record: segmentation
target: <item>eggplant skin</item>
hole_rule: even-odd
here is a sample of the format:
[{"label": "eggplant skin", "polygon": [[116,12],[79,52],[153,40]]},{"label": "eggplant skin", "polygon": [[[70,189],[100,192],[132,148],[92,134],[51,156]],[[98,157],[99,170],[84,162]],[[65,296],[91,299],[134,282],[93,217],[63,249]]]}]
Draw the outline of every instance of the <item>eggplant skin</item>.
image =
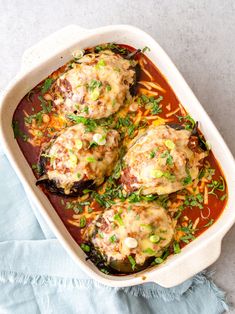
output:
[{"label": "eggplant skin", "polygon": [[95,184],[93,180],[85,180],[87,181],[82,180],[74,182],[73,186],[70,188],[70,192],[69,194],[65,194],[64,189],[60,187],[58,187],[56,181],[54,180],[50,180],[47,178],[46,171],[46,165],[48,161],[48,158],[44,156],[40,156],[39,163],[38,163],[40,171],[40,178],[36,181],[36,185],[43,185],[46,189],[52,193],[60,196],[73,197],[83,195],[83,190],[86,189],[94,189],[96,185]]},{"label": "eggplant skin", "polygon": [[58,196],[73,197],[79,196],[83,195],[83,190],[88,189],[94,189],[95,187],[94,181],[93,180],[89,180],[85,181],[81,180],[76,182],[75,181],[73,185],[70,189],[70,193],[69,194],[65,194],[63,188],[58,187],[55,180],[43,179],[39,179],[38,181],[37,179],[36,186],[41,185],[45,186],[46,189],[52,193],[58,195]]},{"label": "eggplant skin", "polygon": [[128,258],[125,258],[125,259],[121,261],[113,259],[110,260],[109,264],[113,271],[117,271],[118,273],[127,274],[139,272],[145,269],[151,265],[154,260],[154,257],[151,257],[147,259],[144,264],[141,265],[137,264],[135,265],[134,270],[132,267]]},{"label": "eggplant skin", "polygon": [[86,260],[90,260],[93,264],[95,264],[97,268],[103,272],[108,273],[114,275],[128,274],[140,272],[148,267],[153,263],[155,257],[151,257],[147,259],[143,265],[135,265],[135,268],[133,269],[128,258],[124,258],[126,259],[119,261],[120,260],[111,259],[108,263],[104,256],[102,255],[101,254],[98,249],[95,248],[91,242],[85,242],[84,244],[88,245],[90,247],[90,251],[85,253],[87,256]]},{"label": "eggplant skin", "polygon": [[[106,177],[110,175],[119,157],[120,134],[115,130],[109,129],[98,126],[93,131],[87,131],[86,127],[83,123],[79,123],[65,129],[55,138],[43,147],[39,159],[39,167],[41,170],[40,176],[36,184],[43,185],[51,192],[59,195],[70,196],[77,196],[82,195],[84,189],[93,189],[103,183]],[[100,138],[103,141],[99,142]],[[95,140],[99,141],[96,144]]]},{"label": "eggplant skin", "polygon": [[134,68],[135,74],[133,83],[130,87],[129,89],[131,96],[135,96],[137,95],[138,83],[139,79],[140,81],[140,74],[141,69],[139,64],[137,63]]},{"label": "eggplant skin", "polygon": [[[110,209],[98,214],[86,227],[82,236],[85,243],[89,243],[90,249],[87,254],[89,259],[92,260],[98,267],[102,261],[102,268],[105,264],[114,273],[125,274],[137,272],[142,270],[149,266],[157,256],[161,256],[162,252],[169,246],[172,241],[174,233],[174,226],[172,220],[165,210],[156,203],[151,203],[143,202],[132,204],[126,201],[125,202],[113,204]],[[156,237],[156,242],[152,241],[150,236]]]}]

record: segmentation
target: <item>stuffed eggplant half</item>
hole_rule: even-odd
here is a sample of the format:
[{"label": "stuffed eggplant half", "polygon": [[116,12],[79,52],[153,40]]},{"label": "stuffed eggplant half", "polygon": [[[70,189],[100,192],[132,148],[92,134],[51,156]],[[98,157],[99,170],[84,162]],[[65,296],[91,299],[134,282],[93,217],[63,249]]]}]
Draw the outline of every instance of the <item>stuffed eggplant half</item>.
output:
[{"label": "stuffed eggplant half", "polygon": [[110,50],[105,50],[98,53],[94,52],[88,53],[83,56],[80,50],[80,58],[77,57],[76,62],[72,63],[71,67],[55,81],[49,93],[54,104],[63,115],[68,116],[74,114],[87,118],[98,119],[107,117],[118,111],[130,94],[135,83],[136,79],[137,63],[133,60],[129,58],[113,52]]},{"label": "stuffed eggplant half", "polygon": [[[106,265],[114,269],[118,272],[127,273],[140,270],[148,265],[157,257],[161,256],[163,251],[172,241],[174,232],[174,226],[172,221],[165,209],[154,203],[141,202],[137,204],[130,204],[128,201],[123,203],[117,203],[94,219],[86,229],[83,236],[85,241],[91,244],[90,257],[97,264],[97,256],[101,257]],[[94,249],[98,253],[94,254]]]},{"label": "stuffed eggplant half", "polygon": [[128,151],[124,158],[124,168],[121,179],[125,189],[129,192],[132,192],[141,189],[141,193],[145,195],[150,194],[157,194],[159,195],[172,193],[182,189],[189,184],[197,177],[201,166],[200,163],[208,153],[202,149],[199,144],[198,136],[195,135],[196,131],[189,131],[181,127],[178,130],[176,126],[161,125],[156,127],[152,126],[143,134],[136,139]]},{"label": "stuffed eggplant half", "polygon": [[117,131],[110,129],[108,130],[102,127],[98,127],[92,131],[87,131],[86,127],[82,124],[77,124],[66,129],[56,138],[51,141],[42,151],[40,157],[40,165],[43,173],[36,184],[45,184],[48,189],[52,192],[69,196],[73,196],[81,194],[84,189],[99,185],[104,182],[105,177],[110,175],[118,158],[119,152],[119,139],[120,137]]}]

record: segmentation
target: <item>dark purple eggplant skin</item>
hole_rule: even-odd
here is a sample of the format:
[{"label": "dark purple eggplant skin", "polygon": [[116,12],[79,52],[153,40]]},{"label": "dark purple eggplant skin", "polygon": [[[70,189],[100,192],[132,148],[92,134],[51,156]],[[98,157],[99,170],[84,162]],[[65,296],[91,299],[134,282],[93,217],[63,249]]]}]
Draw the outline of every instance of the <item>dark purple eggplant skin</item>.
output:
[{"label": "dark purple eggplant skin", "polygon": [[53,180],[45,179],[41,179],[39,178],[36,183],[37,187],[39,185],[43,185],[50,192],[59,196],[70,197],[74,197],[83,195],[83,190],[88,189],[94,189],[95,187],[94,181],[92,180],[83,181],[83,180],[78,181],[74,182],[73,186],[71,187],[70,192],[69,194],[65,194],[64,189],[62,188],[57,187],[56,182]]},{"label": "dark purple eggplant skin", "polygon": [[128,258],[123,259],[125,260],[119,261],[113,259],[108,263],[104,256],[100,253],[98,249],[95,248],[91,242],[90,242],[83,243],[90,247],[90,251],[86,253],[87,257],[86,260],[89,260],[93,262],[99,270],[104,271],[104,270],[108,273],[114,275],[118,275],[135,273],[143,270],[150,266],[154,260],[155,257],[151,257],[147,259],[145,263],[141,265],[136,264],[134,270],[132,267]]},{"label": "dark purple eggplant skin", "polygon": [[[195,125],[191,132],[191,136],[196,136],[198,139],[198,144],[200,148],[204,151],[208,151],[208,148],[205,143],[206,142],[203,136],[199,133],[198,126],[198,120],[195,124]],[[179,124],[175,123],[167,123],[168,126],[176,130],[181,130],[185,129],[184,125]]]},{"label": "dark purple eggplant skin", "polygon": [[93,189],[96,187],[93,180],[83,180],[75,181],[73,185],[70,190],[70,194],[65,194],[63,188],[58,187],[55,180],[49,180],[46,176],[46,165],[48,161],[48,158],[44,156],[40,156],[39,162],[38,163],[40,171],[40,176],[38,180],[36,181],[36,185],[43,185],[46,189],[52,193],[60,196],[71,197],[79,196],[83,195],[83,190],[88,189]]},{"label": "dark purple eggplant skin", "polygon": [[141,69],[139,64],[137,63],[135,67],[134,66],[135,75],[133,84],[131,85],[129,89],[131,96],[136,96],[137,94],[138,82],[140,78]]}]

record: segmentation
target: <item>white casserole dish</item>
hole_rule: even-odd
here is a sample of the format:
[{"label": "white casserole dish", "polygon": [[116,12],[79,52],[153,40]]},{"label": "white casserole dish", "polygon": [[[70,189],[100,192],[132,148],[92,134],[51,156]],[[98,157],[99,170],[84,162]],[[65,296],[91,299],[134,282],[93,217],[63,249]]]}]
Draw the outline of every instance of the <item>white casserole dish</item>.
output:
[{"label": "white casserole dish", "polygon": [[[25,52],[21,70],[2,95],[0,112],[1,142],[6,154],[22,183],[26,191],[66,250],[82,269],[93,278],[104,284],[119,287],[129,286],[149,282],[155,282],[165,287],[172,287],[180,283],[212,264],[220,255],[222,239],[235,221],[235,210],[232,206],[235,202],[235,165],[234,160],[227,146],[216,128],[198,101],[185,81],[172,62],[156,41],[144,32],[134,27],[126,25],[107,26],[91,30],[82,29],[75,25],[71,25],[50,36]],[[13,114],[18,104],[25,94],[52,72],[71,59],[71,54],[75,50],[94,46],[105,42],[114,42],[127,44],[139,48],[147,46],[151,49],[148,56],[168,80],[179,100],[194,119],[200,122],[200,127],[206,139],[211,145],[214,154],[221,166],[228,184],[228,201],[226,207],[217,222],[195,240],[186,246],[179,255],[170,256],[166,262],[159,266],[131,275],[117,277],[103,274],[89,261],[85,261],[86,255],[70,235],[45,195],[35,184],[36,180],[14,137],[11,126]]]}]

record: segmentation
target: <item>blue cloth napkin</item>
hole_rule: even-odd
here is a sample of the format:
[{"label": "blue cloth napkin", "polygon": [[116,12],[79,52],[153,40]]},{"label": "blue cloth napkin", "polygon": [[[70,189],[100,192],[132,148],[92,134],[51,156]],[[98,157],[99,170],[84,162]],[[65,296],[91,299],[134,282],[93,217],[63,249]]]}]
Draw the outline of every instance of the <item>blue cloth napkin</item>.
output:
[{"label": "blue cloth napkin", "polygon": [[30,203],[21,184],[0,148],[0,253],[0,313],[9,314],[31,314],[40,313],[71,314],[75,313],[84,314],[94,313],[99,314],[106,313],[118,314],[135,313],[192,314],[213,314],[222,313],[229,309],[224,299],[224,293],[217,288],[206,271],[201,273],[174,288],[166,289],[154,284],[147,284],[126,288],[111,288],[102,285],[87,277],[70,258],[59,243],[44,221],[34,205]]}]

